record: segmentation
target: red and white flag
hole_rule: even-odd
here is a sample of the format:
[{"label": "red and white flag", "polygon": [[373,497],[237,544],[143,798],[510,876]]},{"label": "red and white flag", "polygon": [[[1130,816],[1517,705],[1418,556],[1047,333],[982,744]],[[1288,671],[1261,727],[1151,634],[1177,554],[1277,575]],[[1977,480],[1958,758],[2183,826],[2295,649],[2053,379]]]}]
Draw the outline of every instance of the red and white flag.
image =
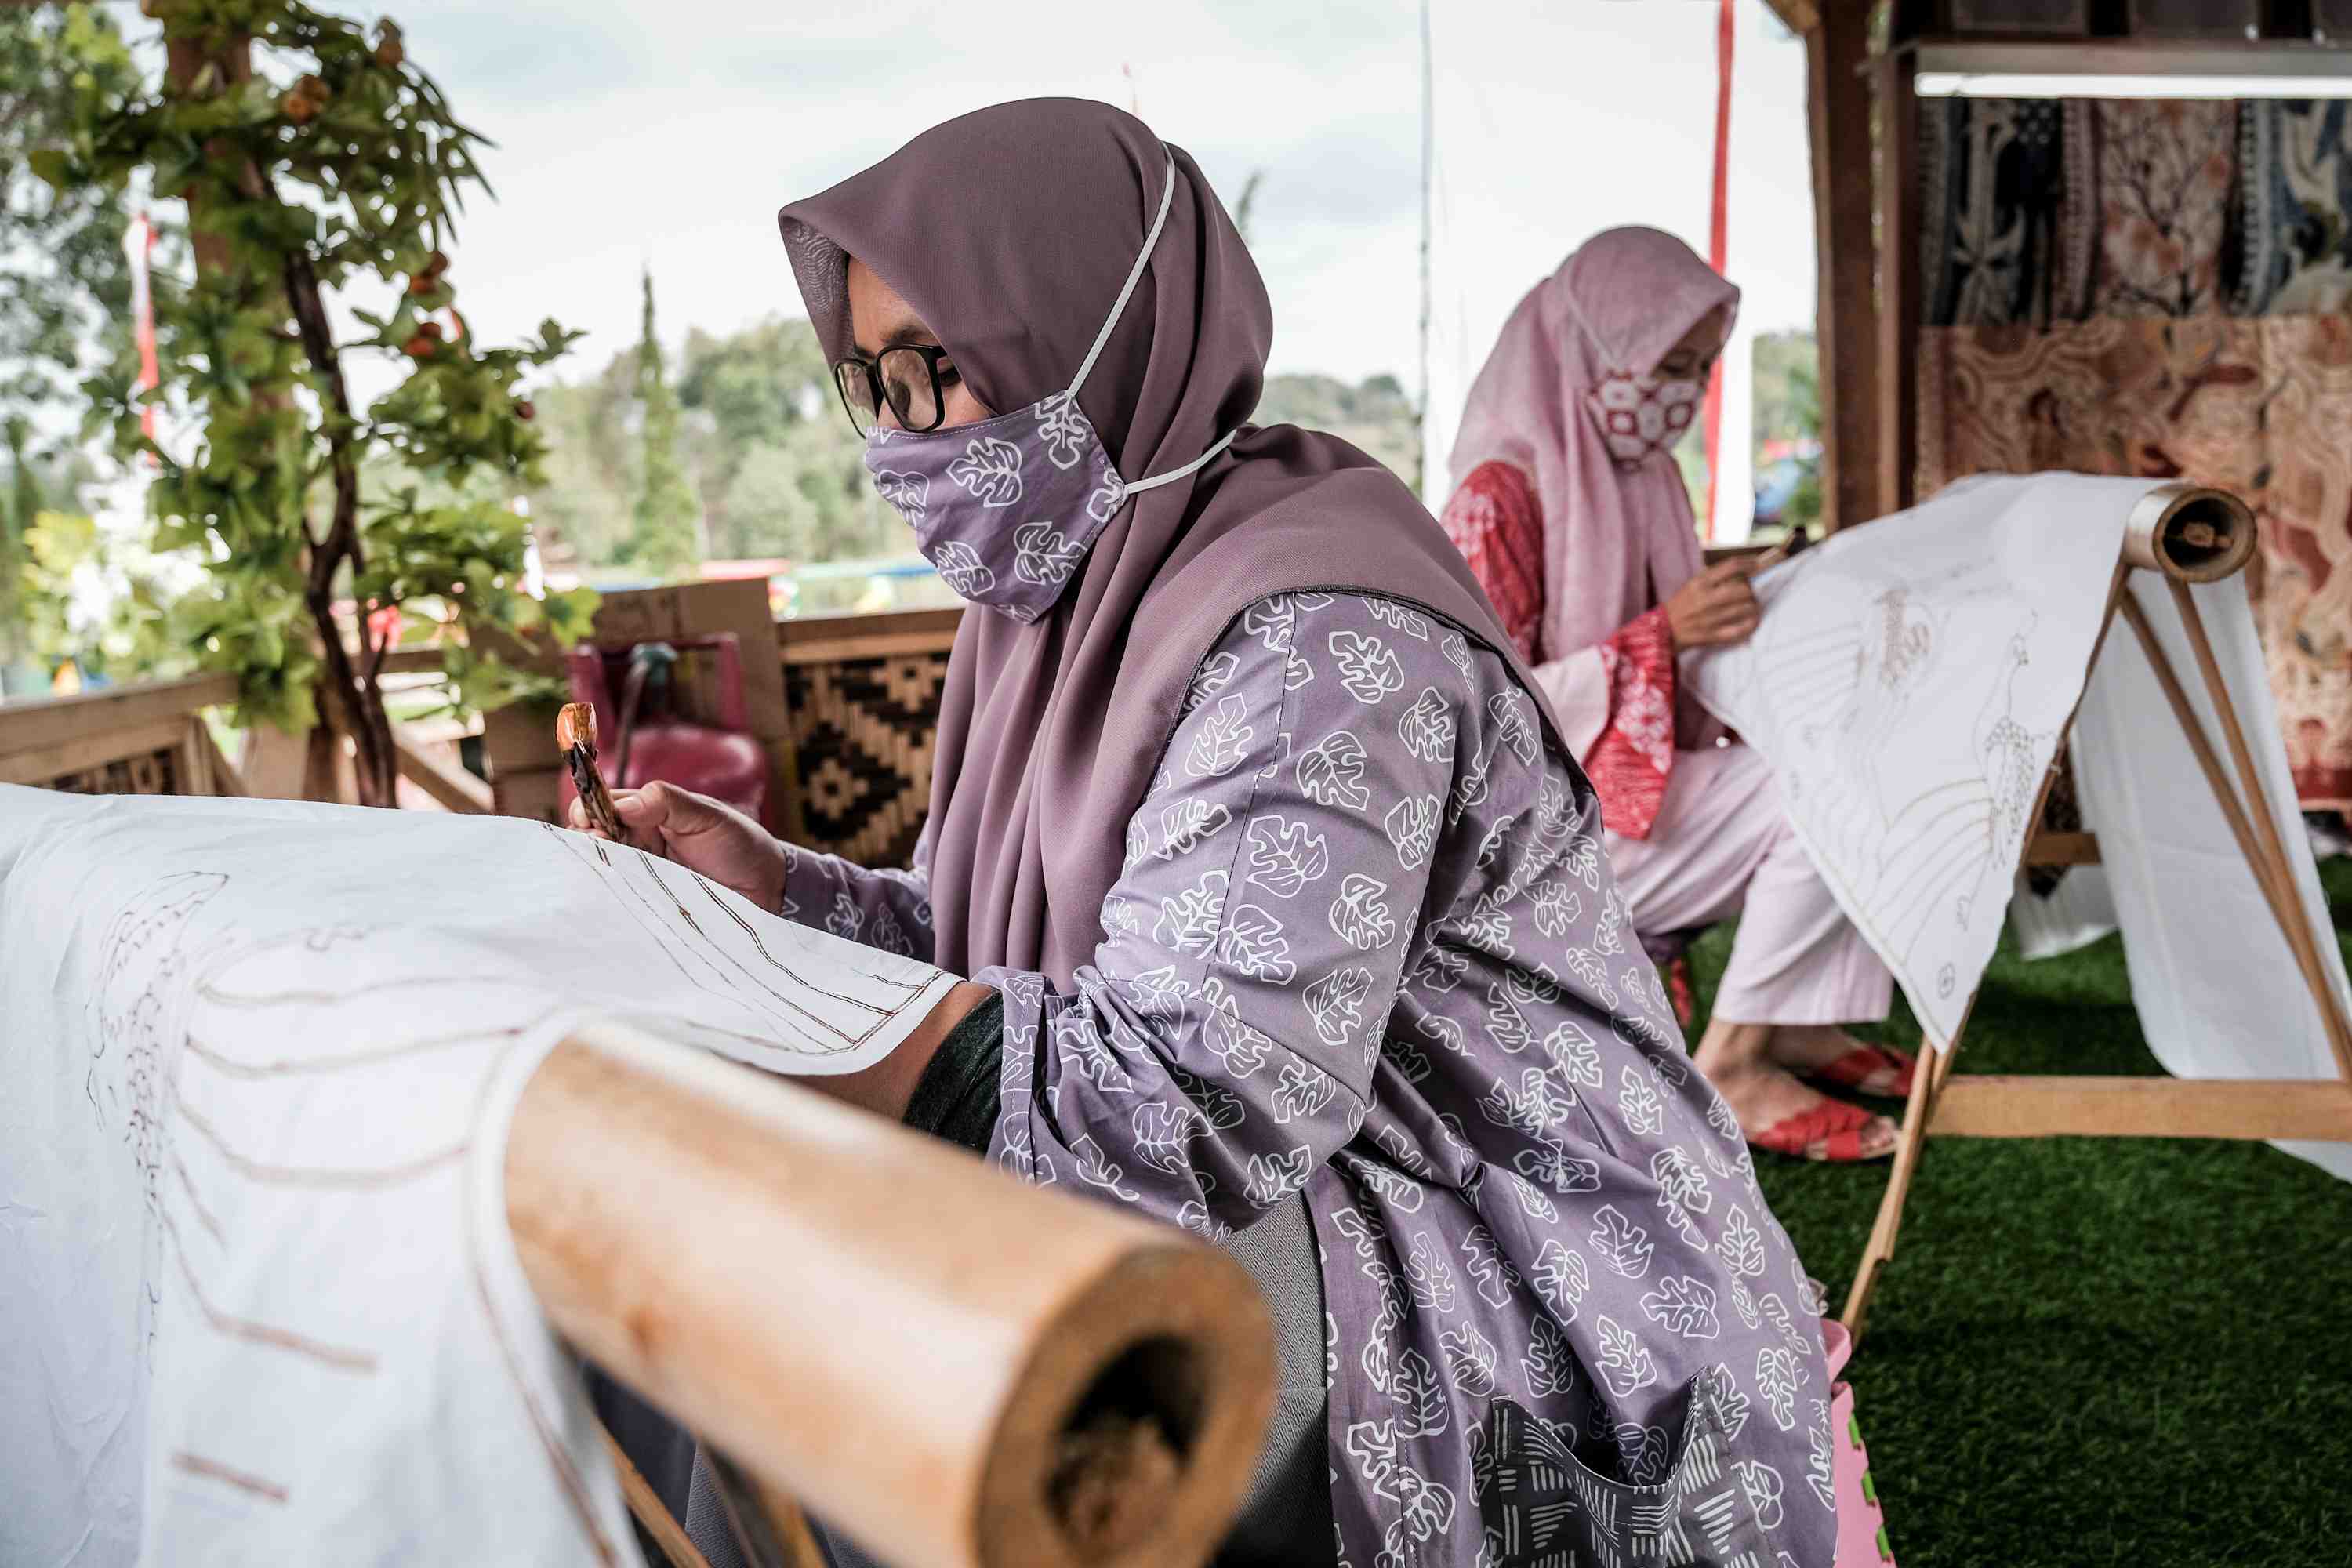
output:
[{"label": "red and white flag", "polygon": [[[1720,0],[1717,26],[1717,84],[1710,208],[1709,265],[1720,275],[1727,272],[1727,189],[1735,26],[1735,0]],[[1708,476],[1706,512],[1702,520],[1702,538],[1711,542],[1715,537],[1725,369],[1719,357],[1708,380],[1703,412],[1703,443]]]}]

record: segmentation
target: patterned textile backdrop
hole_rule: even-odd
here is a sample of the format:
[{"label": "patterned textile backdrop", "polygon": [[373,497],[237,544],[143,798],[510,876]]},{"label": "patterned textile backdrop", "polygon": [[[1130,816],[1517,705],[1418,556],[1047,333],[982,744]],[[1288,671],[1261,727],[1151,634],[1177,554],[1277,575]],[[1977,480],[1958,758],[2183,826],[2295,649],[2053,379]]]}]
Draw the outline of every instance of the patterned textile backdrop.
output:
[{"label": "patterned textile backdrop", "polygon": [[2183,478],[2227,488],[2246,498],[2260,517],[2263,549],[2249,579],[2299,793],[2307,807],[2352,805],[2352,184],[2344,101],[2049,101],[1954,99],[1922,103],[1923,263],[1918,476],[1921,495],[1965,474],[2051,469]]},{"label": "patterned textile backdrop", "polygon": [[870,867],[906,867],[928,811],[940,696],[948,651],[939,651],[783,665],[790,731],[796,759],[802,842]]}]

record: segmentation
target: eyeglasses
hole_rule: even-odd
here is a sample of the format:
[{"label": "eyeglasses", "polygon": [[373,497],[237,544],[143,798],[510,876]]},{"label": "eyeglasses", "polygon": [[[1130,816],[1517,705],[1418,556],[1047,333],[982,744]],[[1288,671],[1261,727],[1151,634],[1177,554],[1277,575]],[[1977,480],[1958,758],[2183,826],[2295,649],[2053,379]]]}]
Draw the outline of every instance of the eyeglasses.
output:
[{"label": "eyeglasses", "polygon": [[[898,427],[916,434],[937,429],[944,420],[944,385],[955,384],[958,378],[949,350],[940,345],[899,345],[887,348],[875,360],[856,354],[835,362],[833,368],[837,393],[859,436],[869,436],[880,419],[880,411],[887,406]],[[942,377],[941,361],[950,361]]]}]

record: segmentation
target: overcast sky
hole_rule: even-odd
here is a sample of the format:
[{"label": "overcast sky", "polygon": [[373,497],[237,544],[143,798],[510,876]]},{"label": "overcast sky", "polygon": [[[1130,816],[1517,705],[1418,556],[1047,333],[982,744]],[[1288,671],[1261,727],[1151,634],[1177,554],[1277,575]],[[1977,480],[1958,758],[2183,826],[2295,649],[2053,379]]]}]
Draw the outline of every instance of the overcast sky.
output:
[{"label": "overcast sky", "polygon": [[[776,207],[866,166],[929,124],[994,101],[1034,95],[1088,96],[1135,107],[1160,134],[1192,152],[1231,205],[1252,171],[1264,170],[1253,241],[1275,302],[1274,369],[1419,379],[1420,54],[1416,0],[1004,0],[998,4],[709,4],[695,0],[402,0],[410,58],[438,78],[462,119],[499,143],[482,161],[499,195],[465,216],[452,272],[469,326],[491,342],[509,340],[549,315],[590,332],[565,374],[583,374],[635,338],[639,261],[652,264],[666,341],[801,309],[772,223]],[[1433,437],[1442,454],[1466,384],[1518,296],[1587,234],[1619,222],[1655,223],[1706,250],[1717,14],[1715,0],[1448,0],[1434,7],[1437,171]],[[1801,51],[1756,0],[1739,0],[1729,272],[1745,289],[1744,330],[1809,324],[1814,287]]]}]

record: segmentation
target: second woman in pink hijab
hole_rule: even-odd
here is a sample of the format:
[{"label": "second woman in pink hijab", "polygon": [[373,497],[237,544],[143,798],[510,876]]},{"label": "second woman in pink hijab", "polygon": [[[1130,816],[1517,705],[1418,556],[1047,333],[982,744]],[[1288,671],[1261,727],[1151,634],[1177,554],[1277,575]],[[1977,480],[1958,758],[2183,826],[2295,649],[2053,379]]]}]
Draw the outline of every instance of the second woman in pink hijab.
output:
[{"label": "second woman in pink hijab", "polygon": [[1885,1016],[1892,977],[1837,907],[1792,833],[1764,759],[1726,737],[1678,692],[1677,657],[1747,638],[1759,616],[1742,563],[1706,564],[1673,447],[1695,421],[1707,377],[1733,326],[1739,293],[1680,241],[1655,229],[1624,226],[1595,236],[1527,294],[1508,321],[1473,387],[1451,459],[1455,489],[1443,520],[1570,733],[1566,738],[1602,798],[1606,847],[1636,929],[1651,942],[1738,914],[1741,922],[1697,1059],[1757,1146],[1817,1160],[1867,1160],[1892,1152],[1895,1131],[1889,1120],[1808,1087],[1807,1077],[1876,1095],[1907,1092],[1911,1058],[1852,1038],[1838,1026]]}]

